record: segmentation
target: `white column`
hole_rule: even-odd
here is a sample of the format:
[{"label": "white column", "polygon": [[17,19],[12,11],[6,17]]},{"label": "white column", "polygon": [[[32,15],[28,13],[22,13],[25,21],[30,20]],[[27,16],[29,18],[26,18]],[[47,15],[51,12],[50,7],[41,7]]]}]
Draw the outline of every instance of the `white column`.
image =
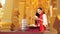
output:
[{"label": "white column", "polygon": [[52,11],[52,4],[50,7],[50,17],[52,17],[53,16]]},{"label": "white column", "polygon": [[13,0],[5,0],[5,2],[4,13],[2,18],[2,22],[11,22],[11,16],[13,9]]},{"label": "white column", "polygon": [[58,14],[60,14],[60,0],[57,0],[57,6]]}]

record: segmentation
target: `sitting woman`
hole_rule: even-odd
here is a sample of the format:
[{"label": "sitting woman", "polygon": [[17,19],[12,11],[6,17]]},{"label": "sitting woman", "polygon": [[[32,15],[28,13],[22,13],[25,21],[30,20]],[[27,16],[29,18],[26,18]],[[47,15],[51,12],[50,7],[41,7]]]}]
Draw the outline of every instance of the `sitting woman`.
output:
[{"label": "sitting woman", "polygon": [[47,22],[47,17],[45,13],[46,12],[43,12],[42,8],[38,8],[37,11],[35,18],[35,25],[39,26],[39,30],[42,32],[44,32],[46,30]]}]

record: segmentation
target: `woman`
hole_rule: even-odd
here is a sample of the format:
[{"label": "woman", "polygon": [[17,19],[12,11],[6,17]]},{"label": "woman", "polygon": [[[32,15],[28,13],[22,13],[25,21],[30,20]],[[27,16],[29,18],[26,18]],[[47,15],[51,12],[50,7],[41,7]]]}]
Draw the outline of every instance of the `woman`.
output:
[{"label": "woman", "polygon": [[46,29],[47,21],[47,17],[45,13],[43,12],[42,8],[38,8],[35,18],[35,24],[41,28],[38,29],[42,32],[44,32]]}]

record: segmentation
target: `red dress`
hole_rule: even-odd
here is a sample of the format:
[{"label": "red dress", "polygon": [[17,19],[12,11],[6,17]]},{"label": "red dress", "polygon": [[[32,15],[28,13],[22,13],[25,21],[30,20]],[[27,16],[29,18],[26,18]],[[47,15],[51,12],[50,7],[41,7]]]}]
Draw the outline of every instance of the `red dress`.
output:
[{"label": "red dress", "polygon": [[[39,20],[40,26],[40,31],[43,32],[44,32],[44,30],[43,21]],[[39,18],[43,20],[43,13],[41,13],[39,17]]]}]

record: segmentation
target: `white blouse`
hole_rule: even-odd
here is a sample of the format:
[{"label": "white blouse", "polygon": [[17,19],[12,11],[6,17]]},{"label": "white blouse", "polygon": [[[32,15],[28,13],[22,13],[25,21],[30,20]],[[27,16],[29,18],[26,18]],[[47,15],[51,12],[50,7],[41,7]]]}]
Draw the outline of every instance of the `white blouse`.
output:
[{"label": "white blouse", "polygon": [[[47,19],[47,15],[45,14],[43,14],[43,24],[44,26],[48,25]],[[39,19],[36,15],[35,17],[37,21]]]},{"label": "white blouse", "polygon": [[48,25],[47,19],[47,15],[45,14],[43,14],[43,24],[44,26]]}]

